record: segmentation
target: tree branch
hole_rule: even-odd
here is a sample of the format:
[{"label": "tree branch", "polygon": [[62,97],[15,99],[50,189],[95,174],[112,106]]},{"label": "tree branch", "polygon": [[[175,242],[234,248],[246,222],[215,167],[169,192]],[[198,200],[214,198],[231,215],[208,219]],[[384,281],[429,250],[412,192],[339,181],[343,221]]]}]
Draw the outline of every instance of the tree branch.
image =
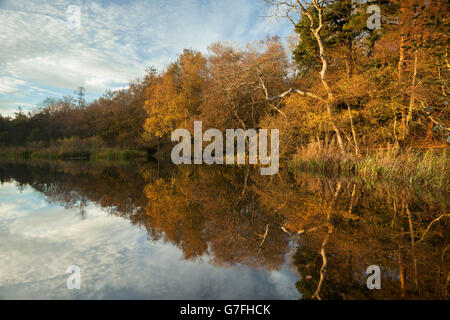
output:
[{"label": "tree branch", "polygon": [[328,101],[310,92],[306,92],[298,89],[291,88],[288,90],[279,95],[270,97],[268,94],[268,91],[261,77],[259,77],[262,89],[264,90],[266,96],[266,100],[273,101],[275,100],[284,98],[286,96],[291,93],[295,93],[299,94],[303,96],[307,96],[318,100],[324,103]]}]

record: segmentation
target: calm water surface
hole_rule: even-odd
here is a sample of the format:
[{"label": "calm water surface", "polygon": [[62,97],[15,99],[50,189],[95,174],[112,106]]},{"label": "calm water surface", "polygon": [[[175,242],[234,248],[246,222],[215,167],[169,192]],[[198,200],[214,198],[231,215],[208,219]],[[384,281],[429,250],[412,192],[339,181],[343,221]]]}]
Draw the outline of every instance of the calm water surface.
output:
[{"label": "calm water surface", "polygon": [[[307,299],[311,298],[332,299],[448,299],[450,286],[450,240],[449,193],[417,187],[401,186],[388,183],[369,184],[350,178],[325,178],[304,173],[282,172],[275,177],[260,176],[257,168],[173,166],[164,163],[122,164],[104,164],[85,162],[50,162],[16,163],[0,162],[0,299]],[[379,265],[381,273],[381,290],[368,290],[366,284],[366,268],[371,265]],[[81,267],[81,290],[68,290],[66,270],[71,264]]]}]

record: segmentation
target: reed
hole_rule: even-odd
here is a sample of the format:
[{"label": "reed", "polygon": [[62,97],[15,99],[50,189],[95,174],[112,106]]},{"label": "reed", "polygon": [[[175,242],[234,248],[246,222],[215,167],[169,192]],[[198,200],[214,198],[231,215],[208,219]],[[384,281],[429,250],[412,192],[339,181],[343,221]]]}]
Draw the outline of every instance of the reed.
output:
[{"label": "reed", "polygon": [[409,149],[403,150],[396,147],[389,147],[365,152],[365,154],[359,156],[355,156],[349,153],[344,155],[340,154],[336,147],[332,145],[326,145],[320,142],[313,142],[304,147],[299,149],[290,163],[290,166],[298,170],[303,170],[335,175],[356,175],[368,180],[374,180],[383,179],[396,182],[402,181],[412,184],[419,184],[443,189],[448,191],[450,186],[449,180],[450,176],[450,172],[449,168],[450,160],[447,148],[440,150]]},{"label": "reed", "polygon": [[47,146],[43,146],[39,144],[30,144],[26,146],[18,147],[2,148],[0,151],[0,157],[13,160],[26,159],[61,160],[100,160],[123,161],[127,161],[139,158],[146,157],[146,152],[132,149],[126,149],[115,147],[107,147],[100,138],[96,137],[82,139],[75,137],[58,140],[54,143]]}]

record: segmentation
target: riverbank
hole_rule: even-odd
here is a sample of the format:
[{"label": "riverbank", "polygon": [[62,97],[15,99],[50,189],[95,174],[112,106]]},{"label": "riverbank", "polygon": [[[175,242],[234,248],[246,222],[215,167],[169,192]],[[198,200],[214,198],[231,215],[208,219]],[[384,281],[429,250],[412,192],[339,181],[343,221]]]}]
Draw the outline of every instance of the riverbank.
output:
[{"label": "riverbank", "polygon": [[450,160],[448,148],[437,150],[413,149],[400,150],[387,148],[389,149],[372,151],[360,156],[348,155],[343,156],[328,150],[301,150],[289,163],[290,169],[321,173],[328,175],[355,175],[360,177],[365,180],[377,180],[381,179],[396,182],[406,182],[413,185],[418,184],[429,187],[438,188],[446,191],[450,190],[450,169],[449,171]]},{"label": "riverbank", "polygon": [[[286,165],[290,170],[310,172],[330,176],[356,176],[367,182],[371,181],[384,180],[396,183],[400,182],[440,189],[446,191],[450,191],[450,156],[447,148],[437,150],[415,149],[408,149],[401,151],[396,148],[371,151],[359,156],[355,156],[351,154],[341,155],[335,149],[313,146],[308,146],[298,151],[290,160],[281,159],[280,167]],[[50,147],[44,148],[12,147],[0,149],[0,159],[13,160],[79,160],[102,161],[121,161],[146,160],[148,155],[145,151],[106,147],[90,149],[86,148],[64,148]],[[159,152],[153,156],[161,161],[170,161],[167,155],[169,151]]]},{"label": "riverbank", "polygon": [[98,161],[102,160],[117,161],[128,161],[147,157],[147,153],[144,151],[128,149],[112,148],[88,149],[75,149],[53,148],[51,147],[45,148],[12,147],[14,148],[2,148],[0,151],[0,158],[11,160],[27,159],[34,160],[32,159],[49,160],[85,160]]}]

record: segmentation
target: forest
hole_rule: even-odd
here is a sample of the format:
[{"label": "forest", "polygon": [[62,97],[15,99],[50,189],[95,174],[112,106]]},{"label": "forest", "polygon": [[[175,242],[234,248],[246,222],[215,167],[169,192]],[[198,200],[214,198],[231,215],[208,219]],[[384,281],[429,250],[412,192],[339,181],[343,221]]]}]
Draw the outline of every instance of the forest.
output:
[{"label": "forest", "polygon": [[[275,128],[280,130],[280,156],[294,167],[322,170],[357,172],[365,176],[380,176],[425,182],[444,188],[448,187],[448,147],[450,141],[449,75],[450,67],[448,56],[449,36],[448,1],[436,0],[312,1],[288,1],[266,0],[276,18],[292,23],[293,35],[286,41],[271,35],[264,40],[238,46],[227,43],[212,43],[206,53],[187,48],[161,72],[149,66],[144,77],[131,81],[128,88],[107,92],[92,102],[86,102],[84,87],[77,88],[75,96],[66,96],[60,99],[48,98],[28,114],[18,110],[13,117],[0,116],[0,143],[2,156],[21,158],[33,157],[56,158],[103,153],[106,158],[112,153],[126,159],[144,155],[166,156],[171,145],[170,134],[177,128],[193,129],[193,121],[201,120],[205,128],[217,128],[224,131],[228,128]],[[368,6],[377,5],[381,13],[380,28],[371,28],[368,21],[373,18]]]}]

